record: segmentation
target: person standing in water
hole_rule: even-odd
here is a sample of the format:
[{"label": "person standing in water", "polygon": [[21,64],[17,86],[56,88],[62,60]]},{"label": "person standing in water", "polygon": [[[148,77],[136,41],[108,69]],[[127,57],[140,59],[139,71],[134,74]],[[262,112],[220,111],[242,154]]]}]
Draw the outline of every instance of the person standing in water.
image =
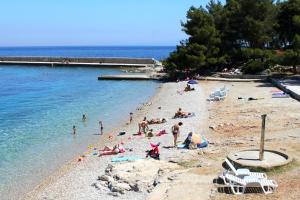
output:
[{"label": "person standing in water", "polygon": [[76,132],[76,128],[74,124],[73,126],[73,133],[75,136]]},{"label": "person standing in water", "polygon": [[174,139],[174,147],[178,146],[177,145],[177,139],[179,135],[180,131],[179,132],[180,126],[184,125],[182,124],[184,123],[180,122],[179,123],[174,125],[173,127],[172,125],[172,131],[171,129]]},{"label": "person standing in water", "polygon": [[129,119],[130,123],[131,123],[133,119],[133,114],[134,113],[130,112],[130,121]]},{"label": "person standing in water", "polygon": [[85,113],[84,115],[83,113],[82,120],[84,122],[85,122],[87,118]]},{"label": "person standing in water", "polygon": [[99,121],[100,131],[101,136],[103,133],[103,127],[104,129],[102,121]]}]

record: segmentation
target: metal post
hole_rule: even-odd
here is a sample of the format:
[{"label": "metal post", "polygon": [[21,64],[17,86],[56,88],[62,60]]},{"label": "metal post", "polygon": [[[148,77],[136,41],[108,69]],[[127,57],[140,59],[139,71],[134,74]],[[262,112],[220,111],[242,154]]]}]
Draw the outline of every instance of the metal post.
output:
[{"label": "metal post", "polygon": [[261,160],[261,162],[264,158],[264,147],[265,131],[265,123],[266,117],[267,115],[265,114],[261,116],[262,120],[262,124],[261,135],[260,150],[259,155],[259,160]]}]

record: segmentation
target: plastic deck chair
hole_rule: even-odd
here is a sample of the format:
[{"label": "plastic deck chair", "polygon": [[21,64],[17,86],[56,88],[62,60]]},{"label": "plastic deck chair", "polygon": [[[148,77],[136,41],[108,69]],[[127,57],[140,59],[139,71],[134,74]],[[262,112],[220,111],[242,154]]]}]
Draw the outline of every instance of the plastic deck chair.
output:
[{"label": "plastic deck chair", "polygon": [[260,179],[267,179],[267,175],[264,173],[256,172],[252,172],[248,169],[244,168],[240,169],[236,169],[228,159],[225,159],[225,161],[229,167],[230,169],[223,172],[219,177],[223,180],[225,184],[227,183],[225,177],[226,174],[231,174],[236,176],[242,178],[246,176],[249,176],[254,177]]},{"label": "plastic deck chair", "polygon": [[247,188],[252,187],[256,187],[261,188],[264,193],[265,194],[269,194],[275,192],[278,186],[278,185],[274,180],[262,179],[257,178],[252,176],[246,176],[243,178],[238,177],[231,174],[226,174],[225,177],[228,183],[227,185],[229,185],[231,189],[234,194],[244,194],[246,189]]}]

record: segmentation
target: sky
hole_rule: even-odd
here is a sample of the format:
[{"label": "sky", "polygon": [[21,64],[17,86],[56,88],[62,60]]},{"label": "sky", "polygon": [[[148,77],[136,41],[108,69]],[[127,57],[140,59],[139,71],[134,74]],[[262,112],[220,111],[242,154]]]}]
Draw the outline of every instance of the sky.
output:
[{"label": "sky", "polygon": [[178,44],[180,40],[184,39],[187,37],[181,30],[180,22],[186,20],[186,12],[192,5],[198,7],[201,5],[205,6],[209,0],[0,0],[1,5],[0,18],[0,46],[82,46],[86,45],[99,46],[107,46],[111,45],[115,46],[130,45],[161,45],[165,46]]}]

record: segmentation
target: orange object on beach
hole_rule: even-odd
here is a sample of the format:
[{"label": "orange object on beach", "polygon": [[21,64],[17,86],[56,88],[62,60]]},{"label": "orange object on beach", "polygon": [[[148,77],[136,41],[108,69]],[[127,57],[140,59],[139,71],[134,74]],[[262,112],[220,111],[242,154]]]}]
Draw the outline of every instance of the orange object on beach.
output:
[{"label": "orange object on beach", "polygon": [[113,139],[112,133],[111,135],[110,133],[108,138],[110,139]]}]

